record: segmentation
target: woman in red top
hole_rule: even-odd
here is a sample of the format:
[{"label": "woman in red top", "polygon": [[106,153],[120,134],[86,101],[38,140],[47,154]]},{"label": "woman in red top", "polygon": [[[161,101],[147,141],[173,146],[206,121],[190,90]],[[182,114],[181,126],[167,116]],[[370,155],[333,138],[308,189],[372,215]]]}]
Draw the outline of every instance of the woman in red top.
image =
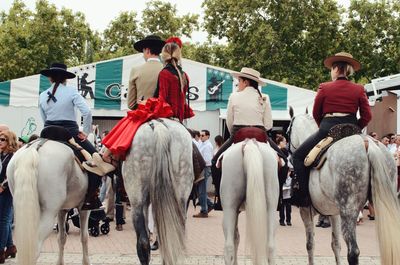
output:
[{"label": "woman in red top", "polygon": [[182,44],[178,38],[170,38],[167,42],[162,51],[162,55],[165,65],[164,69],[159,73],[157,88],[154,97],[141,102],[136,110],[128,111],[127,116],[120,121],[118,123],[103,140],[102,142],[107,148],[103,155],[104,161],[109,161],[111,154],[117,159],[124,159],[128,150],[129,150],[135,134],[140,126],[144,123],[152,119],[161,118],[176,118],[181,122],[185,119],[194,116],[192,109],[186,103],[186,94],[188,90],[188,86],[189,82],[188,77],[179,64],[181,57],[181,51],[180,47],[177,43]]},{"label": "woman in red top", "polygon": [[[359,62],[353,58],[350,53],[341,52],[325,59],[324,64],[331,72],[332,81],[320,84],[319,89],[314,102],[313,112],[313,116],[319,127],[319,130],[308,138],[293,154],[293,164],[295,173],[298,177],[300,186],[298,194],[294,194],[293,204],[300,206],[307,206],[311,203],[308,192],[308,180],[309,170],[304,164],[304,160],[307,155],[316,144],[326,137],[330,129],[337,124],[351,123],[357,125],[362,129],[368,124],[371,119],[371,110],[363,86],[353,83],[348,80],[348,76],[359,70],[361,66]],[[359,109],[360,113],[360,117],[358,120],[356,114]]]},{"label": "woman in red top", "polygon": [[188,91],[189,83],[189,78],[180,65],[181,57],[181,41],[177,38],[171,38],[167,40],[165,45],[162,50],[161,56],[164,62],[165,66],[159,74],[157,88],[154,97],[157,97],[166,102],[171,106],[173,113],[173,117],[177,118],[181,122],[185,119],[195,116],[193,112],[186,102],[186,95]]}]

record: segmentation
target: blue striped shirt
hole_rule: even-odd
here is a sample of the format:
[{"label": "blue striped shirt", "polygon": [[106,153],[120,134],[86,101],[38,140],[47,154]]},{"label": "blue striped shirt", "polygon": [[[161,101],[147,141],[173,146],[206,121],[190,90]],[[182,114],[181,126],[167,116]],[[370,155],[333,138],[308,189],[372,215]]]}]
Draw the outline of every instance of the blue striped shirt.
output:
[{"label": "blue striped shirt", "polygon": [[54,83],[50,88],[41,93],[39,99],[39,105],[40,113],[44,122],[47,121],[61,121],[59,120],[77,121],[77,116],[76,109],[80,109],[79,110],[83,118],[83,131],[88,135],[91,131],[92,119],[92,115],[88,105],[83,97],[78,93],[77,89],[73,87],[60,84],[54,96],[56,98],[56,102],[50,99],[47,103],[48,97],[48,92],[52,92]]}]

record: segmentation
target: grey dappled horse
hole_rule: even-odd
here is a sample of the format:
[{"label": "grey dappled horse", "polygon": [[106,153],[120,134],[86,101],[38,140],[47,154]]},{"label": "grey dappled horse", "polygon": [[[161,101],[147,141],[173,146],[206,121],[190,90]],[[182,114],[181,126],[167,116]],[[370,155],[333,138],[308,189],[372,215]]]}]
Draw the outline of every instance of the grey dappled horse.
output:
[{"label": "grey dappled horse", "polygon": [[194,178],[192,160],[192,137],[185,127],[178,122],[165,119],[151,121],[142,125],[138,130],[134,138],[131,149],[123,165],[123,174],[125,186],[132,208],[132,218],[137,237],[137,251],[139,259],[142,265],[148,265],[150,261],[150,246],[147,225],[149,203],[152,204],[154,220],[163,264],[168,265],[176,265],[183,255],[185,244],[186,203],[190,194]]},{"label": "grey dappled horse", "polygon": [[[316,210],[322,214],[331,216],[332,228],[332,249],[335,255],[337,265],[341,264],[340,257],[340,243],[339,238],[340,228],[348,248],[347,257],[349,264],[359,264],[359,250],[356,239],[356,222],[359,212],[363,207],[367,199],[369,188],[371,188],[372,196],[376,214],[376,224],[380,247],[381,261],[383,265],[400,264],[400,209],[396,194],[397,182],[397,169],[393,158],[383,144],[374,142],[371,137],[367,137],[369,146],[366,151],[363,137],[359,135],[354,135],[340,140],[330,147],[327,153],[327,160],[320,170],[312,169],[310,174],[309,189],[312,201],[313,207],[300,207],[300,213],[306,229],[307,247],[309,264],[314,264],[313,256],[314,246],[314,231],[313,218],[316,214]],[[306,113],[293,117],[292,109],[290,113],[292,118],[288,133],[290,139],[289,148],[293,152],[304,140],[318,129],[317,125],[313,118]]]},{"label": "grey dappled horse", "polygon": [[237,253],[239,242],[238,219],[240,205],[245,202],[247,235],[252,255],[253,264],[274,264],[275,239],[276,219],[276,209],[278,202],[279,193],[277,154],[268,144],[257,142],[253,139],[248,140],[232,145],[224,154],[222,166],[222,175],[220,192],[223,211],[223,227],[225,238],[225,246],[224,253],[226,265],[237,265]]},{"label": "grey dappled horse", "polygon": [[[13,197],[15,216],[15,235],[18,252],[17,258],[20,265],[35,265],[43,243],[52,231],[55,217],[58,213],[58,225],[59,231],[58,236],[59,250],[58,265],[64,265],[64,246],[66,242],[65,220],[68,210],[82,205],[86,193],[88,182],[88,178],[75,160],[74,152],[66,145],[53,141],[47,141],[37,152],[37,142],[28,147],[26,146],[17,151],[8,165],[7,172],[10,187]],[[83,265],[89,265],[88,246],[88,221],[89,211],[80,211],[80,232],[83,251]]]}]

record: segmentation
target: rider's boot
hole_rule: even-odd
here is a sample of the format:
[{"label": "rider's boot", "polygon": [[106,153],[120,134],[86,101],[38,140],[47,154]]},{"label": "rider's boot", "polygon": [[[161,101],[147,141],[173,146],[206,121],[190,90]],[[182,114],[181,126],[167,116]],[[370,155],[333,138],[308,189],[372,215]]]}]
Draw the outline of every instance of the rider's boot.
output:
[{"label": "rider's boot", "polygon": [[99,187],[101,183],[101,176],[90,172],[88,172],[88,188],[86,196],[83,204],[81,210],[92,210],[100,208],[102,204],[98,196],[99,194]]},{"label": "rider's boot", "polygon": [[98,152],[92,154],[92,159],[83,163],[82,166],[89,172],[91,172],[100,176],[104,176],[109,173],[115,170],[115,166],[110,163],[105,162],[100,155]]}]

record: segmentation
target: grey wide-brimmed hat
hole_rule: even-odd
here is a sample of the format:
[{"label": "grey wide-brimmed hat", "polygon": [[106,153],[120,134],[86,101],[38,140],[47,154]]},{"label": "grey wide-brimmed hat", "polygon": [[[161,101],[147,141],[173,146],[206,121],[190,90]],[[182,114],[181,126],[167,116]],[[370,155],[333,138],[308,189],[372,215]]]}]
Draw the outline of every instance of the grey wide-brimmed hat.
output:
[{"label": "grey wide-brimmed hat", "polygon": [[41,74],[47,77],[51,77],[56,75],[60,76],[64,76],[67,79],[71,79],[76,77],[76,75],[74,73],[67,71],[67,67],[65,64],[61,63],[55,63],[51,64],[50,68],[42,70],[40,73]]},{"label": "grey wide-brimmed hat", "polygon": [[230,74],[235,78],[243,77],[246,78],[253,80],[259,83],[259,85],[263,86],[267,83],[260,79],[260,72],[251,68],[243,67],[240,72],[234,72]]},{"label": "grey wide-brimmed hat", "polygon": [[355,59],[353,57],[350,53],[344,52],[339,52],[334,55],[329,57],[324,60],[324,65],[329,69],[333,68],[332,67],[332,64],[336,62],[345,62],[349,64],[353,67],[354,71],[357,71],[361,69],[361,64]]},{"label": "grey wide-brimmed hat", "polygon": [[136,42],[134,45],[135,50],[139,52],[143,52],[143,49],[146,48],[154,48],[156,53],[158,54],[162,52],[161,51],[164,45],[165,45],[165,41],[160,38],[159,36],[155,35],[150,35],[148,36],[147,36],[143,39]]}]

